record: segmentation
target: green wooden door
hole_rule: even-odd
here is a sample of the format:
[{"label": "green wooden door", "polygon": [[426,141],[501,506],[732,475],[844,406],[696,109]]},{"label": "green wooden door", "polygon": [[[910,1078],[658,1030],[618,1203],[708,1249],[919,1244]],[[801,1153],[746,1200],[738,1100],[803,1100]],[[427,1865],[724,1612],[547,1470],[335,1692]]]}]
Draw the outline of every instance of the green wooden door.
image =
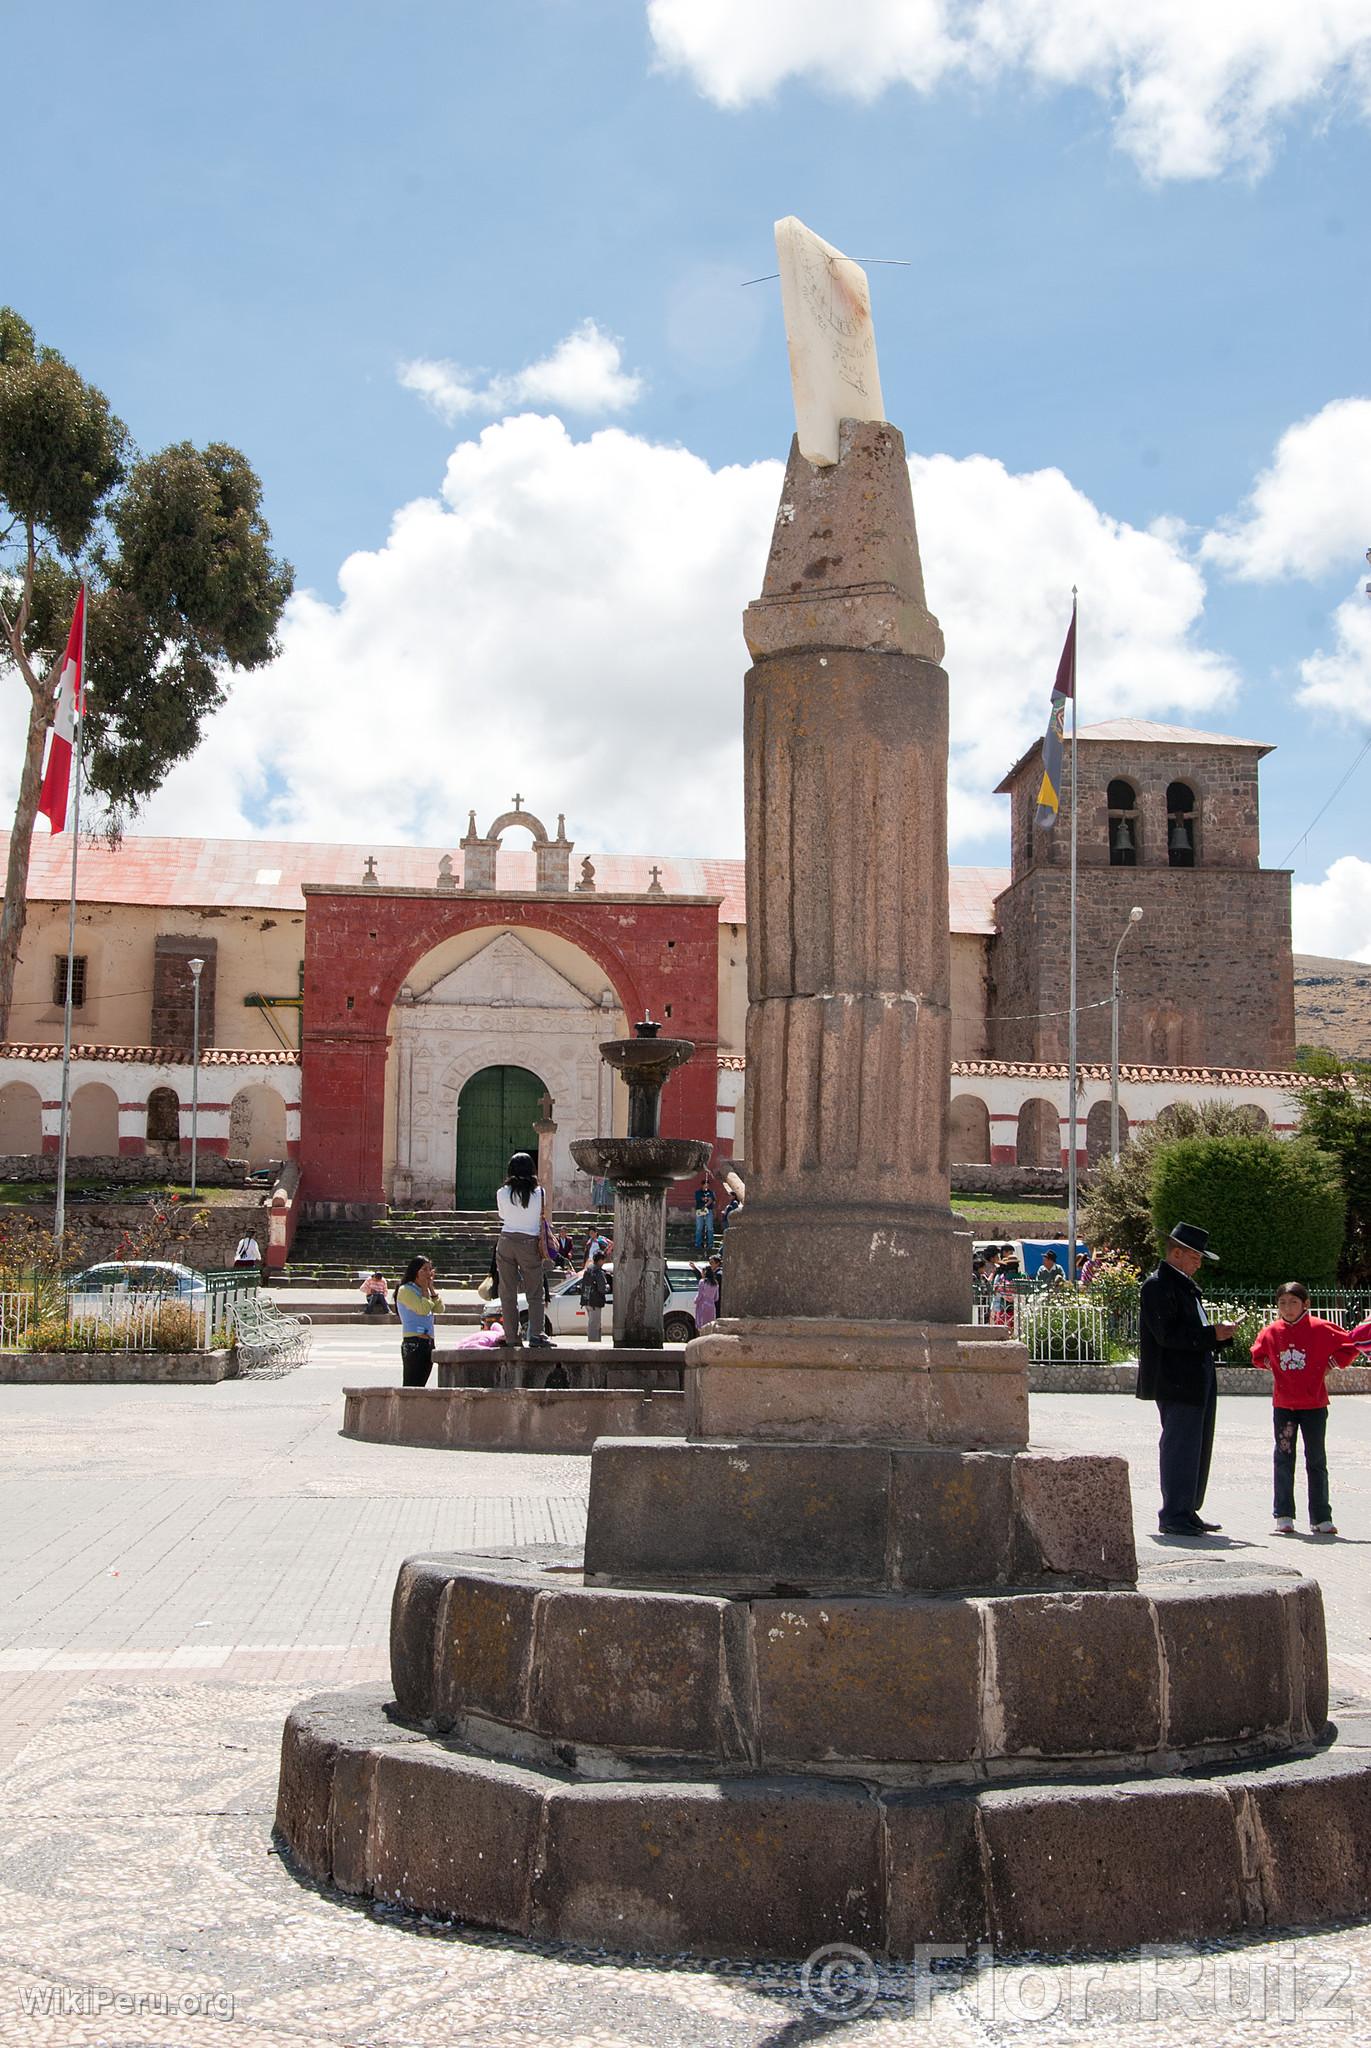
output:
[{"label": "green wooden door", "polygon": [[472,1077],[461,1091],[458,1106],[455,1204],[459,1210],[488,1210],[494,1208],[496,1187],[505,1179],[510,1154],[523,1149],[537,1159],[538,1140],[534,1125],[544,1090],[542,1082],[530,1071],[511,1065],[485,1068]]}]

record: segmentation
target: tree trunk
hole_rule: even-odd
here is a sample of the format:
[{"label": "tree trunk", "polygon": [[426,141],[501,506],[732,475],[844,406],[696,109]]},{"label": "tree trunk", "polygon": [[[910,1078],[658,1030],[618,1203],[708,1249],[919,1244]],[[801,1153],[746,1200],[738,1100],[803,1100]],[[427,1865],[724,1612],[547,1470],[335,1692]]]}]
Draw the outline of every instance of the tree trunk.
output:
[{"label": "tree trunk", "polygon": [[40,791],[44,741],[53,710],[50,689],[31,694],[27,740],[10,843],[3,908],[0,912],[0,1044],[10,1039],[9,1024],[17,962],[26,919],[28,865]]}]

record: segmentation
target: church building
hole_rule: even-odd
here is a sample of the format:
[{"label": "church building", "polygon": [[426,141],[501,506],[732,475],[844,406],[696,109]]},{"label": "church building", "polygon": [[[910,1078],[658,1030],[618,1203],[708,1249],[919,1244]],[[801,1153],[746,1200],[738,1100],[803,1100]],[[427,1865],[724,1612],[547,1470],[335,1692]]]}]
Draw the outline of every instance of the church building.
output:
[{"label": "church building", "polygon": [[[192,1040],[201,1046],[196,1131],[201,1150],[251,1161],[296,1160],[305,1204],[316,1213],[395,1206],[486,1210],[511,1149],[542,1147],[555,1206],[586,1208],[594,1192],[570,1156],[573,1141],[624,1129],[625,1102],[597,1047],[648,1015],[698,1048],[663,1096],[663,1133],[709,1140],[718,1166],[745,1162],[746,907],[742,861],[582,853],[516,797],[510,809],[447,849],[138,837],[80,849],[71,1147],[74,1158],[166,1161],[189,1148]],[[1295,1032],[1288,873],[1259,867],[1258,764],[1270,748],[1228,736],[1122,718],[1080,732],[1078,983],[1082,1161],[1107,1143],[1112,962],[1120,938],[1122,1098],[1126,1120],[1147,1121],[1169,1102],[1218,1095],[1253,1103],[1277,1130],[1291,1126]],[[1011,869],[952,868],[952,1161],[1060,1171],[1065,1157],[1070,787],[1053,832],[1034,827],[1040,746],[1010,768]],[[7,1045],[0,1047],[0,1171],[56,1153],[70,842],[42,837],[33,844],[28,917]],[[873,816],[870,858],[877,872],[901,821]]]}]

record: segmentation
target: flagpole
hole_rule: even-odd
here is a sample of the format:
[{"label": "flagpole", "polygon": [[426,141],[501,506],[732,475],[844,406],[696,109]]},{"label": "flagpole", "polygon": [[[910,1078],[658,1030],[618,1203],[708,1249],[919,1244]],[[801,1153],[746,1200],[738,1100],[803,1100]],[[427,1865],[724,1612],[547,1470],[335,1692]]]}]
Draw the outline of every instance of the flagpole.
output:
[{"label": "flagpole", "polygon": [[1078,1233],[1077,1153],[1078,1149],[1077,1003],[1077,860],[1078,844],[1077,697],[1076,680],[1079,664],[1077,590],[1073,585],[1072,645],[1071,808],[1070,863],[1068,1078],[1068,1242],[1067,1275],[1073,1282],[1076,1276]]},{"label": "flagpole", "polygon": [[59,1250],[64,1239],[68,1150],[74,959],[81,780],[84,742],[86,667],[86,616],[85,587],[83,583],[80,663],[76,688],[78,696],[73,770],[75,786],[73,810],[70,893],[65,985],[63,1054],[60,1099],[59,1151],[54,1226],[54,1237]]}]

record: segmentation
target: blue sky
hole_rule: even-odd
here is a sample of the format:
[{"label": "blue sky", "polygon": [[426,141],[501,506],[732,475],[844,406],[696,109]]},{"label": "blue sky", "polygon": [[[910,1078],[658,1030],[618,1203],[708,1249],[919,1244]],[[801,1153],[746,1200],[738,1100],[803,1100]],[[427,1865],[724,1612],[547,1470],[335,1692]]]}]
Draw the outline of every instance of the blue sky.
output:
[{"label": "blue sky", "polygon": [[[236,441],[263,475],[269,520],[303,587],[274,670],[241,682],[200,752],[152,803],[146,828],[448,842],[519,786],[591,845],[694,853],[739,850],[740,607],[756,584],[792,421],[777,286],[742,282],[774,268],[771,221],[792,212],[855,256],[908,259],[870,272],[886,408],[910,446],[931,603],[946,627],[954,707],[953,858],[1004,859],[1003,804],[986,793],[1041,721],[1073,579],[1082,585],[1082,718],[1131,712],[1278,741],[1264,774],[1264,857],[1283,860],[1371,726],[1371,605],[1360,593],[1371,530],[1371,293],[1365,194],[1371,189],[1371,17],[1345,0],[1208,0],[1193,31],[1161,0],[1136,0],[1125,28],[1101,0],[849,0],[416,0],[381,10],[344,1],[115,8],[76,3],[56,18],[27,10],[6,31],[24,195],[12,210],[4,295],[108,393],[145,448],[182,437]],[[1297,856],[1302,944],[1371,954],[1371,865],[1359,860],[1370,757]],[[579,375],[556,368],[558,347],[590,322]]]}]

